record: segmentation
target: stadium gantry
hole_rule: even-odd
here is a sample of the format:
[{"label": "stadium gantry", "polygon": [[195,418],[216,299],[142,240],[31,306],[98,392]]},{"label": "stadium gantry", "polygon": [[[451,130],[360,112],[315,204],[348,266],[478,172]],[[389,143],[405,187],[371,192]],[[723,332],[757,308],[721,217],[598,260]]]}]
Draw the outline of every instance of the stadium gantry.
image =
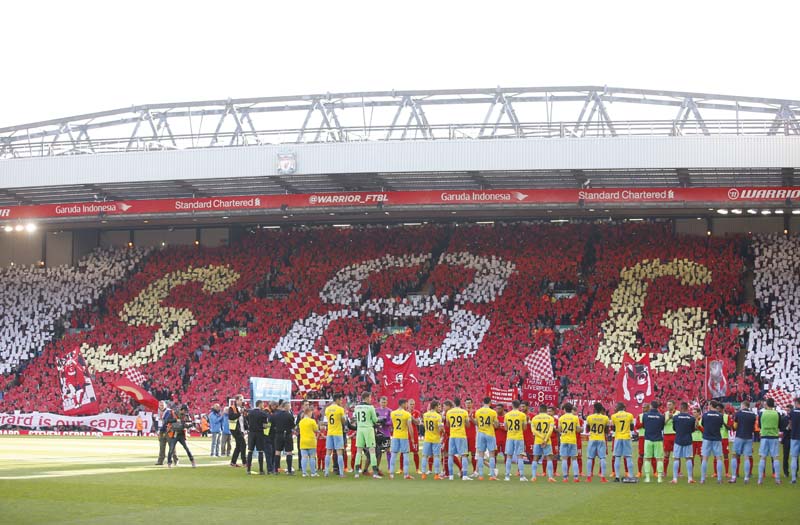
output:
[{"label": "stadium gantry", "polygon": [[0,158],[34,157],[151,150],[205,148],[268,144],[451,139],[550,138],[610,137],[632,135],[672,136],[703,135],[800,135],[800,100],[793,100],[598,86],[562,86],[509,88],[351,92],[149,104],[0,128]]}]

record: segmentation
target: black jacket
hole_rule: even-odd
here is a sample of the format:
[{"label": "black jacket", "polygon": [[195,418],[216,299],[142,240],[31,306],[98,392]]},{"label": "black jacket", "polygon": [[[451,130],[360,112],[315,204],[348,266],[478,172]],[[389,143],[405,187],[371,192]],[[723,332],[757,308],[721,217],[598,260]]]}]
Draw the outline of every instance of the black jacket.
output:
[{"label": "black jacket", "polygon": [[278,410],[270,417],[271,431],[277,434],[291,432],[295,426],[295,422],[294,418],[290,412],[283,410]]}]

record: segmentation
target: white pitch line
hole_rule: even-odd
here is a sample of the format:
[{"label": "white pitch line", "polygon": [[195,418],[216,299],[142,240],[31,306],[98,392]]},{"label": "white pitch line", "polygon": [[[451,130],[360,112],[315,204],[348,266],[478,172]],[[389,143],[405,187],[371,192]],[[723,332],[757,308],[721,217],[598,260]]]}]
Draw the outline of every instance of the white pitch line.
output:
[{"label": "white pitch line", "polygon": [[[152,466],[144,466],[142,467],[134,467],[114,469],[110,468],[100,469],[69,470],[61,471],[53,471],[36,474],[16,476],[0,476],[0,480],[13,480],[36,479],[48,478],[71,477],[89,475],[96,475],[113,474],[157,470],[170,470],[169,468]],[[198,468],[203,467],[223,466],[225,464],[207,464],[197,465]],[[188,468],[186,467],[174,467],[177,468]]]}]

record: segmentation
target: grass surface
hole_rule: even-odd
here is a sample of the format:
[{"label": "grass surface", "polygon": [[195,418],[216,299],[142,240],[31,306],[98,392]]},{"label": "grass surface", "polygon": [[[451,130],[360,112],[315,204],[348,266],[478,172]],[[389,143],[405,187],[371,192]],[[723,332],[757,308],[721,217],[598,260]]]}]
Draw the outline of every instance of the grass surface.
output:
[{"label": "grass surface", "polygon": [[21,437],[1,436],[0,441],[0,523],[191,523],[233,523],[250,519],[272,523],[320,522],[333,523],[525,523],[562,521],[572,523],[792,523],[797,517],[798,485],[776,486],[771,479],[762,486],[737,484],[677,485],[599,483],[597,476],[591,484],[534,483],[474,481],[393,480],[308,478],[281,476],[247,476],[242,469],[228,468],[226,458],[208,458],[210,439],[191,439],[190,447],[198,459],[199,468],[191,469],[184,460],[174,469],[153,466],[158,447],[155,438],[109,438]]}]

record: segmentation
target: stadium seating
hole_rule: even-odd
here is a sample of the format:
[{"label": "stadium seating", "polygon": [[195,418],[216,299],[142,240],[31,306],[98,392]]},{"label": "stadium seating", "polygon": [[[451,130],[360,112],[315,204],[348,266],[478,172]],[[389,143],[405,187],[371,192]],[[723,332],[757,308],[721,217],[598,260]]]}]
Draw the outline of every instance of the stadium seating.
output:
[{"label": "stadium seating", "polygon": [[63,320],[73,312],[98,300],[107,290],[126,277],[137,265],[147,251],[138,249],[97,250],[78,262],[74,267],[64,265],[48,268],[14,266],[0,269],[0,353],[0,373],[7,374],[41,352],[45,346],[58,333],[63,333],[66,328],[77,328],[80,323],[64,326]]},{"label": "stadium seating", "polygon": [[[535,349],[550,347],[556,376],[562,380],[563,394],[572,398],[612,400],[616,392],[615,379],[623,354],[650,355],[657,395],[663,398],[704,397],[707,361],[722,360],[729,396],[759,395],[758,377],[766,377],[774,362],[753,357],[754,374],[736,374],[736,360],[741,348],[740,334],[728,325],[744,312],[756,313],[743,299],[743,238],[675,237],[668,223],[582,224],[499,223],[495,225],[424,225],[415,227],[303,228],[281,231],[256,229],[228,248],[172,247],[149,254],[137,271],[108,294],[102,309],[59,313],[69,323],[91,327],[82,333],[68,333],[52,342],[17,378],[6,376],[0,410],[59,410],[57,356],[80,346],[95,375],[95,388],[104,409],[129,412],[134,406],[109,384],[129,367],[139,369],[147,379],[145,384],[157,397],[185,401],[201,410],[246,390],[248,376],[292,378],[281,356],[288,351],[323,351],[335,354],[339,371],[317,397],[339,390],[349,395],[370,387],[371,357],[417,354],[424,397],[482,397],[488,384],[505,387],[521,386],[528,374],[523,359]],[[778,275],[759,293],[792,293]],[[751,354],[763,356],[768,346],[783,337],[773,330]],[[3,357],[7,370],[16,368],[16,362]]]},{"label": "stadium seating", "polygon": [[754,285],[756,297],[760,304],[762,313],[758,319],[758,325],[752,332],[746,361],[746,365],[765,381],[767,389],[777,388],[790,393],[800,393],[800,305],[800,237],[790,237],[775,235],[765,235],[754,238],[755,270]]},{"label": "stadium seating", "polygon": [[[698,399],[705,394],[706,360],[722,359],[726,366],[728,387],[731,392],[743,391],[745,378],[735,374],[735,359],[739,350],[738,333],[729,329],[729,323],[739,312],[743,261],[738,254],[739,241],[735,239],[676,237],[671,233],[669,225],[629,224],[620,226],[598,227],[595,245],[596,264],[588,280],[588,288],[594,291],[592,306],[580,328],[565,333],[557,355],[557,375],[568,378],[570,395],[584,399],[613,399],[616,395],[615,377],[624,351],[639,355],[649,352],[657,395],[663,399],[685,397],[687,392]],[[680,372],[680,381],[674,381],[674,372]]]}]

